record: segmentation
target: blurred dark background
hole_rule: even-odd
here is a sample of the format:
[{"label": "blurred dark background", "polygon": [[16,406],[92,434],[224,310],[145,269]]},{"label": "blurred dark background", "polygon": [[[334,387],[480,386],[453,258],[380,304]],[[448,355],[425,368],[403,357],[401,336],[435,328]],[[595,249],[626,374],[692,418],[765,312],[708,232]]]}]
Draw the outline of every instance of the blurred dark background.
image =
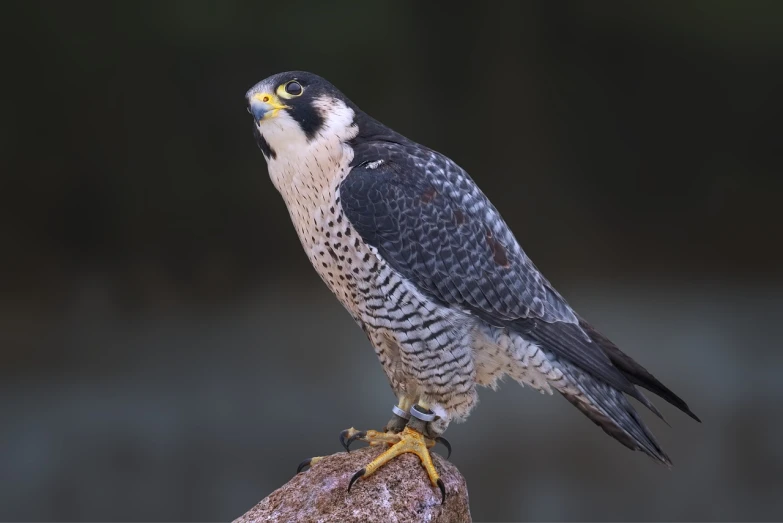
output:
[{"label": "blurred dark background", "polygon": [[454,460],[468,480],[474,520],[780,520],[783,516],[783,437],[780,326],[783,319],[781,129],[783,107],[783,2],[521,2],[446,9],[446,4],[394,2],[336,3],[183,1],[71,3],[20,2],[3,4],[0,230],[0,520],[231,520],[289,479],[302,458],[338,451],[337,433],[345,427],[380,428],[395,401],[367,340],[310,268],[255,142],[243,95],[254,83],[276,72],[300,68],[324,75],[370,114],[414,140],[444,152],[468,170],[504,215],[529,255],[576,309],[688,401],[705,422],[700,426],[658,400],[672,427],[646,416],[675,465],[671,472],[618,445],[559,397],[542,397],[507,381],[499,392],[482,391],[481,403],[468,422],[449,428]]}]

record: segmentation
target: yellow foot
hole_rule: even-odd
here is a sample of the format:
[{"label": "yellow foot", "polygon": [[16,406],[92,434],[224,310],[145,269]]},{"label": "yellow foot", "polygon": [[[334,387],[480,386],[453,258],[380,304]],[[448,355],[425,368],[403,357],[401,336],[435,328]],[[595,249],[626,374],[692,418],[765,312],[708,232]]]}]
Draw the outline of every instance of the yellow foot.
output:
[{"label": "yellow foot", "polygon": [[[352,427],[344,430],[340,434],[340,442],[347,452],[350,452],[350,445],[357,440],[366,442],[372,446],[383,444],[393,445],[401,441],[401,433],[374,431],[376,430],[360,431]],[[427,449],[432,448],[437,442],[442,444],[448,449],[447,459],[449,459],[452,451],[450,443],[443,437],[437,437],[433,440],[420,435],[425,440]],[[418,432],[412,431],[418,434]]]},{"label": "yellow foot", "polygon": [[[354,432],[354,439],[361,439],[367,441],[370,437],[370,445],[374,440],[376,444],[389,443],[393,445],[372,461],[364,468],[360,470],[351,478],[348,489],[360,478],[367,478],[375,472],[383,465],[398,456],[405,453],[412,453],[418,456],[429,477],[432,484],[440,489],[442,496],[442,503],[444,503],[446,494],[444,484],[435,468],[428,449],[435,445],[435,440],[430,440],[408,426],[400,433],[396,434],[380,433],[376,431],[368,431],[362,436],[357,436],[363,432]],[[349,428],[346,432],[353,430]]]},{"label": "yellow foot", "polygon": [[[394,433],[381,432],[373,430],[365,431],[358,431],[354,427],[344,430],[340,434],[340,442],[346,451],[350,452],[350,445],[357,440],[364,441],[372,445],[386,444],[391,445],[400,442],[400,434]],[[323,459],[323,455],[305,460],[298,465],[297,474],[301,472],[306,468],[316,464],[319,461]],[[449,450],[449,456],[451,449],[447,441],[443,438],[438,438],[438,441],[443,441]],[[436,443],[432,440],[428,440],[429,448]]]},{"label": "yellow foot", "polygon": [[357,440],[363,441],[373,446],[384,444],[392,445],[400,442],[400,433],[374,431],[376,430],[360,431],[352,427],[344,430],[340,434],[340,442],[347,452],[350,452],[350,447],[353,442]]}]

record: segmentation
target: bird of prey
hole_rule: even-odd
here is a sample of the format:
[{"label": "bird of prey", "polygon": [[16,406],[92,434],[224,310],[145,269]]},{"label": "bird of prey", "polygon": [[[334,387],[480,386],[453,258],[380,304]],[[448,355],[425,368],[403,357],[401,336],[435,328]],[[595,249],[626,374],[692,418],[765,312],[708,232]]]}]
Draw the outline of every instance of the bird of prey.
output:
[{"label": "bird of prey", "polygon": [[304,250],[321,278],[368,336],[397,399],[392,418],[383,431],[344,430],[340,437],[346,447],[356,439],[390,448],[354,475],[347,488],[403,452],[417,454],[432,482],[445,495],[445,489],[428,452],[452,420],[463,421],[477,403],[477,385],[494,387],[504,375],[545,393],[558,392],[598,426],[628,448],[641,451],[665,465],[672,463],[627,398],[633,397],[659,416],[658,410],[636,386],[649,390],[697,420],[685,402],[577,314],[530,260],[495,207],[464,170],[446,156],[406,138],[365,113],[328,81],[312,73],[298,71],[276,74],[256,84],[246,94],[247,109],[253,117],[255,139],[267,163],[270,178],[284,200]]}]

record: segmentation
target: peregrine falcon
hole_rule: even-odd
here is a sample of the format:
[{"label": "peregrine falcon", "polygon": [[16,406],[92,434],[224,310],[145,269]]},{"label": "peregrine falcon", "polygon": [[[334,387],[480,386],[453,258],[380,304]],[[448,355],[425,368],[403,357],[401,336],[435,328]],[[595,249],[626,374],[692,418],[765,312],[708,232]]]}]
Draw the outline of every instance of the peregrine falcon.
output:
[{"label": "peregrine falcon", "polygon": [[[268,166],[270,179],[283,198],[302,245],[317,273],[368,336],[398,401],[392,410],[394,415],[383,431],[343,430],[341,440],[346,447],[354,440],[390,445],[386,451],[354,475],[348,486],[372,473],[389,460],[407,451],[418,455],[433,485],[446,492],[428,452],[453,420],[465,420],[477,402],[477,385],[495,388],[504,375],[544,393],[558,392],[603,430],[631,450],[639,450],[669,467],[671,462],[626,396],[635,398],[661,418],[659,411],[636,386],[644,387],[698,421],[685,402],[577,314],[532,263],[501,216],[468,174],[450,158],[404,137],[363,112],[331,83],[312,73],[298,71],[276,74],[258,83],[246,93],[247,108],[254,121],[254,135]],[[316,462],[314,457],[299,468]]]}]

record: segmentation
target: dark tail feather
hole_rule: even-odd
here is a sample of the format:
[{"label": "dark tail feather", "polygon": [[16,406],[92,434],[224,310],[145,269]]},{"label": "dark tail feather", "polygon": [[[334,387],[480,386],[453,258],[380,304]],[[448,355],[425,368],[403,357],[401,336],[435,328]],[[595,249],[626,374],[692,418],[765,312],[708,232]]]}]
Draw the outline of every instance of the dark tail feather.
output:
[{"label": "dark tail feather", "polygon": [[[654,393],[695,420],[701,422],[699,418],[693,413],[685,402],[664,385],[642,366],[625,354],[613,343],[580,317],[579,319],[581,328],[589,335],[591,339],[599,345],[615,367],[621,371],[629,381]],[[663,419],[655,407],[640,393],[638,399],[647,407]]]},{"label": "dark tail feather", "polygon": [[[607,384],[592,377],[566,362],[559,360],[559,366],[572,384],[558,390],[562,395],[605,432],[632,450],[640,450],[658,462],[669,467],[673,464],[623,393]],[[579,390],[575,390],[574,383]]]},{"label": "dark tail feather", "polygon": [[651,411],[668,426],[671,426],[658,409],[642,392],[634,387],[634,393],[631,395],[638,400],[647,408]]}]

